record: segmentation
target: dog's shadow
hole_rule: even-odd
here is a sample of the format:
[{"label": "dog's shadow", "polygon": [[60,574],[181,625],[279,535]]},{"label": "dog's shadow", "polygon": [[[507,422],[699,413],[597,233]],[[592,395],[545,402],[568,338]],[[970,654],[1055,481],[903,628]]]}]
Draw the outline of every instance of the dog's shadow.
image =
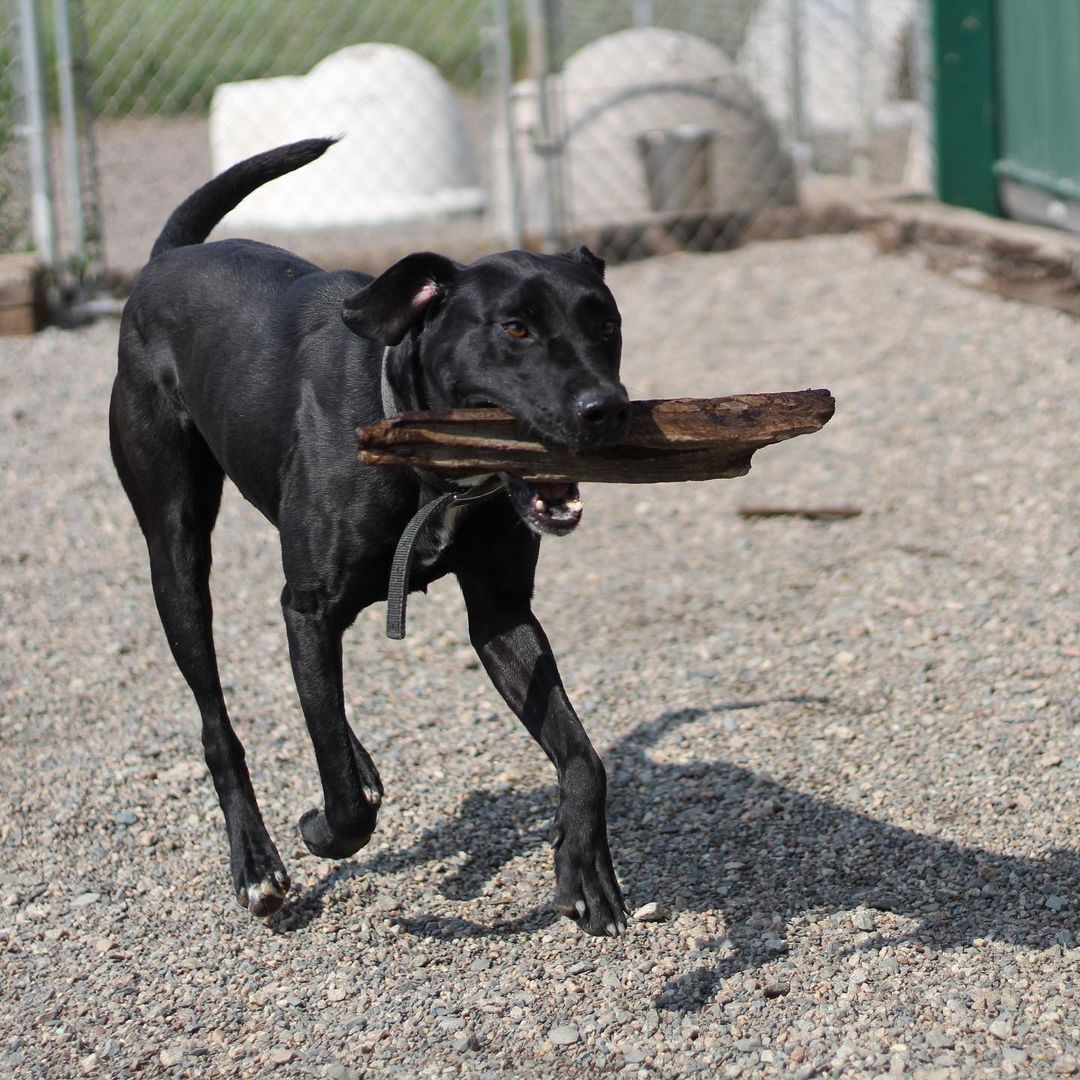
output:
[{"label": "dog's shadow", "polygon": [[[738,702],[716,708],[672,711],[639,726],[605,755],[611,781],[611,831],[619,874],[624,881],[651,880],[656,895],[633,900],[681,898],[689,910],[721,912],[725,926],[721,940],[704,943],[695,967],[669,983],[653,1005],[689,1011],[707,1005],[720,982],[736,971],[767,963],[785,950],[784,930],[789,921],[806,911],[827,915],[860,907],[896,913],[910,921],[894,937],[947,949],[982,937],[1040,949],[1071,938],[1069,899],[1080,893],[1080,852],[1060,850],[1040,859],[998,854],[925,836],[828,803],[723,762],[687,765],[656,764],[647,757],[648,748],[682,725],[706,720],[710,713],[753,707],[762,702]],[[439,887],[447,898],[465,900],[479,896],[486,882],[526,848],[545,843],[555,802],[555,788],[480,790],[464,801],[457,817],[426,830],[415,844],[403,850],[375,853],[347,875],[388,873],[436,860],[458,862]],[[468,920],[397,919],[407,932],[448,937],[499,935],[549,926],[557,916],[540,906],[515,919],[484,925]],[[648,790],[662,801],[641,799],[641,774],[649,772]],[[320,897],[342,875],[314,887]]]}]

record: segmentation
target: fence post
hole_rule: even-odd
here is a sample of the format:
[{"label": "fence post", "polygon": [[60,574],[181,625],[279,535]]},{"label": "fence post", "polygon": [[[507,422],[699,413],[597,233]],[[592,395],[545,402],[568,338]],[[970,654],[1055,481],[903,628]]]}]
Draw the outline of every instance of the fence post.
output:
[{"label": "fence post", "polygon": [[855,0],[854,13],[855,34],[857,43],[856,52],[857,119],[856,132],[853,148],[853,174],[859,181],[868,182],[872,179],[873,169],[872,159],[874,122],[869,69],[873,56],[873,38],[867,0]]},{"label": "fence post", "polygon": [[521,177],[517,151],[516,117],[513,100],[513,58],[509,4],[508,0],[493,0],[492,11],[494,24],[492,32],[493,40],[494,93],[497,97],[499,121],[506,136],[505,161],[508,189],[510,232],[508,239],[512,247],[519,248],[523,246],[525,229],[522,202]]},{"label": "fence post", "polygon": [[62,137],[62,151],[65,186],[72,230],[72,246],[74,256],[82,258],[86,256],[86,231],[82,200],[83,191],[78,138],[78,119],[76,109],[68,0],[54,0],[54,10],[56,45],[56,64]]},{"label": "fence post", "polygon": [[805,26],[803,6],[805,0],[788,0],[787,6],[788,22],[788,85],[792,152],[799,180],[804,178],[812,157],[812,151],[809,141],[805,105],[805,82],[803,62],[805,49]]},{"label": "fence post", "polygon": [[543,246],[547,252],[557,251],[560,241],[560,168],[558,156],[563,151],[555,129],[555,105],[552,78],[554,67],[552,56],[552,24],[550,0],[529,0],[527,6],[530,73],[537,85],[538,131],[533,144],[542,161],[544,211]]},{"label": "fence post", "polygon": [[20,133],[26,141],[31,187],[31,228],[33,241],[39,257],[46,267],[54,267],[58,261],[49,160],[46,95],[43,72],[41,33],[36,0],[18,0],[20,66],[23,84],[24,120]]},{"label": "fence post", "polygon": [[907,169],[904,176],[904,183],[911,188],[928,187],[929,191],[937,192],[938,188],[936,154],[934,150],[931,118],[934,110],[934,96],[931,60],[932,47],[931,20],[931,7],[933,0],[917,0],[913,31],[914,96],[921,109],[918,122],[917,133],[918,140],[916,153],[909,155]]}]

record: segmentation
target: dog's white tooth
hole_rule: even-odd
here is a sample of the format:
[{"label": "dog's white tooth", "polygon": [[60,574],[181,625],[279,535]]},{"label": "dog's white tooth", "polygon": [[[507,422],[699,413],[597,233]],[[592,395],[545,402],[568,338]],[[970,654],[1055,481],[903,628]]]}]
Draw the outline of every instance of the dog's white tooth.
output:
[{"label": "dog's white tooth", "polygon": [[582,900],[578,900],[575,906],[578,913],[579,917],[584,917],[586,912],[586,903]]},{"label": "dog's white tooth", "polygon": [[536,498],[533,502],[533,508],[536,512],[541,514],[545,512],[547,508],[544,500],[540,498]]},{"label": "dog's white tooth", "polygon": [[566,509],[574,513],[580,512],[583,506],[582,500],[575,498],[566,501],[565,505]]}]

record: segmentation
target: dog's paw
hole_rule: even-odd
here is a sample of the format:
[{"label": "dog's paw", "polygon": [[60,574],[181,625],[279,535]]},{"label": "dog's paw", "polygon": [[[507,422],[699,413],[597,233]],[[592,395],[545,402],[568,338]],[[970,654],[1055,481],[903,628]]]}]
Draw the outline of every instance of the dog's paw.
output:
[{"label": "dog's paw", "polygon": [[336,832],[332,829],[324,813],[316,809],[312,809],[303,814],[299,821],[299,828],[303,841],[311,853],[322,858],[343,859],[354,854],[368,843],[374,830],[376,821],[376,807],[369,802],[356,816],[356,820],[351,822],[349,830]]},{"label": "dog's paw", "polygon": [[237,891],[237,896],[241,905],[249,910],[252,915],[261,918],[267,918],[279,910],[283,904],[289,888],[290,882],[287,872],[282,870],[271,874],[269,878],[250,883]]},{"label": "dog's paw", "polygon": [[259,918],[269,917],[281,908],[289,889],[290,879],[273,844],[267,838],[262,846],[241,842],[232,856],[232,876],[235,894],[240,905]]},{"label": "dog's paw", "polygon": [[578,924],[585,932],[595,936],[618,936],[626,932],[628,910],[613,868],[606,841],[583,847],[572,845],[556,826],[554,841],[556,873],[555,909]]}]

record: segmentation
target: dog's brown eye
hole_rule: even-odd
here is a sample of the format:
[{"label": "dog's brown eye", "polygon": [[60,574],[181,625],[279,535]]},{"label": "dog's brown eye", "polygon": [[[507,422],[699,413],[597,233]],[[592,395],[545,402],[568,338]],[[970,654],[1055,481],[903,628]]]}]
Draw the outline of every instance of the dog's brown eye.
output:
[{"label": "dog's brown eye", "polygon": [[616,330],[616,323],[612,320],[608,320],[602,325],[601,332],[604,337],[609,337],[613,336]]},{"label": "dog's brown eye", "polygon": [[510,336],[520,339],[528,336],[528,330],[525,325],[517,321],[511,321],[503,324],[503,328]]}]

